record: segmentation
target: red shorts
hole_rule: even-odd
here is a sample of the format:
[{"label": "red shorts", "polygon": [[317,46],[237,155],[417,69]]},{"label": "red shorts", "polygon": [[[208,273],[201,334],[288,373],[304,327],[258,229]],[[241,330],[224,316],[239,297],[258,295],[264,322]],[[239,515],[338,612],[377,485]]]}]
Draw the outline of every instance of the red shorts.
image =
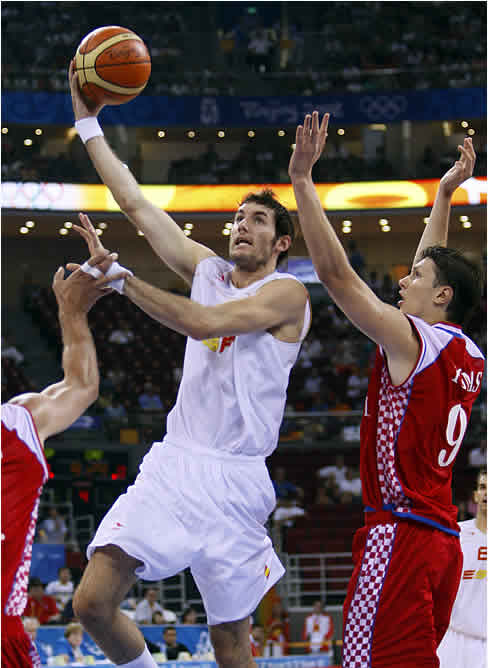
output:
[{"label": "red shorts", "polygon": [[30,637],[25,631],[20,617],[16,616],[12,616],[2,615],[1,641],[2,663],[2,668],[37,668],[41,666],[39,656]]},{"label": "red shorts", "polygon": [[353,544],[353,557],[355,568],[350,581],[344,607],[344,631],[343,668],[439,668],[436,650],[447,628],[460,581],[463,557],[458,537],[450,535],[421,523],[391,520],[387,523],[365,526],[356,533]]}]

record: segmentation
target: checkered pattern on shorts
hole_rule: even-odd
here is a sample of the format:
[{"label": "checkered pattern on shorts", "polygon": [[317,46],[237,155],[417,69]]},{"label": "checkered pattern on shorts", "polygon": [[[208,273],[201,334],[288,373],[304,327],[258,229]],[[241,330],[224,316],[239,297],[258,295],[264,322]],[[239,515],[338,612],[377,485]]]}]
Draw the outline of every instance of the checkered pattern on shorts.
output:
[{"label": "checkered pattern on shorts", "polygon": [[397,524],[380,524],[369,529],[366,540],[366,547],[356,587],[347,617],[344,631],[343,648],[343,668],[370,668],[372,641],[377,609],[384,581],[391,557],[393,545],[396,533]]},{"label": "checkered pattern on shorts", "polygon": [[31,564],[32,548],[38,514],[39,502],[39,496],[42,490],[40,486],[38,493],[38,498],[32,512],[23,552],[20,563],[14,578],[13,586],[5,607],[5,614],[11,616],[19,616],[23,613],[27,603],[27,592],[30,568]]},{"label": "checkered pattern on shorts", "polygon": [[401,488],[396,472],[394,446],[409,399],[411,388],[410,382],[395,388],[391,383],[388,372],[384,365],[383,369],[379,397],[379,406],[377,432],[377,445],[376,449],[377,455],[378,480],[384,504],[406,505],[406,500]]}]

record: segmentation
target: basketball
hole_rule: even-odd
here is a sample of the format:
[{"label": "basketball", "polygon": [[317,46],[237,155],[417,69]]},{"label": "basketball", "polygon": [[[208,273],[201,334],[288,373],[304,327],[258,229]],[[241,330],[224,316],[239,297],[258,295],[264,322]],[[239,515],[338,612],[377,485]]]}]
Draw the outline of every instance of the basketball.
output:
[{"label": "basketball", "polygon": [[105,26],[94,30],[84,37],[77,49],[74,60],[74,68],[78,75],[79,84],[83,94],[90,103],[96,105],[102,104],[115,105],[126,103],[134,98],[143,90],[147,83],[151,72],[151,60],[146,45],[140,37],[130,30],[119,26]]}]

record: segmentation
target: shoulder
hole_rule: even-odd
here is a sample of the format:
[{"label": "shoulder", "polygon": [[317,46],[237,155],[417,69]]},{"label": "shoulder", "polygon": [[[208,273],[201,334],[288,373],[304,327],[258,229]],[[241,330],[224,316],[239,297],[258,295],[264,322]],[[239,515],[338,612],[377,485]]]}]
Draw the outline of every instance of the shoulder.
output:
[{"label": "shoulder", "polygon": [[233,269],[233,265],[217,255],[211,255],[201,260],[196,267],[194,276],[194,280],[204,276],[214,277],[220,280],[225,280],[225,275]]}]

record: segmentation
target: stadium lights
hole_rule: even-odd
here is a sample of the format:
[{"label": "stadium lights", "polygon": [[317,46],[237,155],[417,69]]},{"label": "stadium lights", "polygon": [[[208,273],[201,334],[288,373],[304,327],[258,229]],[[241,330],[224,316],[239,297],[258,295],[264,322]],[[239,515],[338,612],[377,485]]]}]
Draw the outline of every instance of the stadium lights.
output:
[{"label": "stadium lights", "polygon": [[224,227],[227,229],[232,229],[233,225],[233,223],[231,222],[227,222]]},{"label": "stadium lights", "polygon": [[63,236],[67,235],[69,233],[67,228],[60,228],[59,230],[59,234]]},{"label": "stadium lights", "polygon": [[26,138],[24,141],[24,146],[28,147],[32,146],[32,139]]},{"label": "stadium lights", "polygon": [[442,123],[443,133],[445,137],[447,137],[451,136],[452,133],[451,124],[449,121],[445,121]]},{"label": "stadium lights", "polygon": [[194,227],[193,223],[185,223],[184,228],[187,229],[192,230]]},{"label": "stadium lights", "polygon": [[8,134],[9,130],[8,127],[2,127],[2,131],[1,129],[2,134]]},{"label": "stadium lights", "polygon": [[388,225],[388,220],[383,218],[378,221],[378,222],[381,227]]},{"label": "stadium lights", "polygon": [[38,137],[39,136],[43,134],[43,130],[41,128],[37,128],[35,131],[35,133]]},{"label": "stadium lights", "polygon": [[384,232],[389,232],[391,230],[391,226],[389,225],[384,225],[381,227],[381,231]]},{"label": "stadium lights", "polygon": [[183,231],[186,236],[190,236],[191,234],[191,230],[189,229],[184,229]]},{"label": "stadium lights", "polygon": [[98,224],[98,228],[102,229],[103,230],[107,229],[107,223],[103,222],[102,222]]},{"label": "stadium lights", "polygon": [[337,131],[337,134],[343,136],[345,134],[345,130],[343,128],[339,128]]},{"label": "stadium lights", "polygon": [[68,229],[71,229],[73,226],[72,222],[68,221],[64,223],[64,227]]},{"label": "stadium lights", "polygon": [[227,236],[228,236],[232,233],[231,232],[230,228],[227,228],[227,227],[222,230],[222,235]]},{"label": "stadium lights", "polygon": [[219,130],[217,134],[218,137],[220,138],[224,138],[225,136],[225,132],[223,130]]},{"label": "stadium lights", "polygon": [[461,223],[466,222],[470,221],[469,220],[469,217],[466,215],[462,215],[462,217],[461,215],[459,219]]},{"label": "stadium lights", "polygon": [[30,229],[34,228],[35,226],[35,222],[30,220],[28,221],[26,221],[25,226],[26,227]]},{"label": "stadium lights", "polygon": [[163,130],[159,130],[157,133],[158,137],[160,138],[164,138],[166,136],[166,132]]},{"label": "stadium lights", "polygon": [[423,221],[426,226],[430,221],[430,217],[424,217]]},{"label": "stadium lights", "polygon": [[342,231],[344,234],[348,234],[351,233],[352,229],[352,221],[348,220],[343,220],[342,223]]},{"label": "stadium lights", "polygon": [[472,223],[469,221],[466,221],[462,222],[462,227],[465,229],[470,229],[472,227]]},{"label": "stadium lights", "polygon": [[193,130],[189,130],[191,131],[188,131],[187,136],[191,139],[195,138],[196,134]]},{"label": "stadium lights", "polygon": [[100,236],[103,234],[103,230],[99,228],[97,230],[96,228],[96,233],[99,237]]},{"label": "stadium lights", "polygon": [[468,129],[469,123],[466,121],[462,121],[461,124],[462,127],[466,129],[467,127]]},{"label": "stadium lights", "polygon": [[29,229],[27,227],[23,226],[18,231],[22,234],[27,234],[29,233]]},{"label": "stadium lights", "polygon": [[285,132],[284,130],[279,130],[278,132],[278,136],[280,137],[284,137],[286,133]]},{"label": "stadium lights", "polygon": [[469,128],[467,133],[470,137],[471,136],[475,135],[475,130],[473,128]]},{"label": "stadium lights", "polygon": [[138,230],[137,234],[138,236],[142,236],[143,238],[144,234],[142,231]]},{"label": "stadium lights", "polygon": [[255,137],[255,132],[253,130],[249,130],[247,134],[248,136],[248,137],[252,138]]}]

